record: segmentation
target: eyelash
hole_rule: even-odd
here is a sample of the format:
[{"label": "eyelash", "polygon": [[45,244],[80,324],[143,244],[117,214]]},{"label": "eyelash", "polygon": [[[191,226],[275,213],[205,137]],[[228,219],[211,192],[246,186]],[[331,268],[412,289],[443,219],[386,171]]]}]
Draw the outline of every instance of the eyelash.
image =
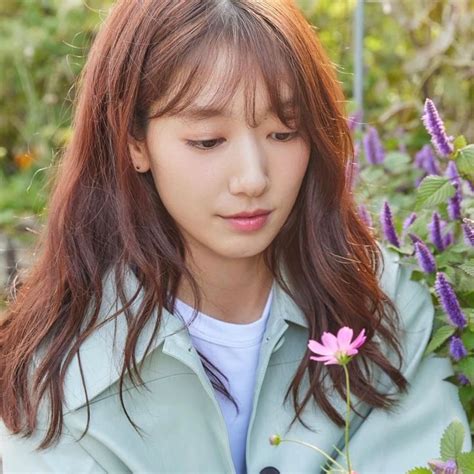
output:
[{"label": "eyelash", "polygon": [[[223,139],[207,139],[205,140],[201,140],[197,141],[187,140],[186,143],[190,146],[202,151],[208,151],[212,150],[216,148],[216,146],[208,148],[201,148],[196,144],[201,144],[207,142],[212,142],[221,140]],[[289,139],[285,140],[276,140],[279,142],[284,143],[292,141],[293,139],[297,137],[299,133],[298,131],[293,131],[295,132],[274,132],[275,134],[280,135],[290,135]]]}]

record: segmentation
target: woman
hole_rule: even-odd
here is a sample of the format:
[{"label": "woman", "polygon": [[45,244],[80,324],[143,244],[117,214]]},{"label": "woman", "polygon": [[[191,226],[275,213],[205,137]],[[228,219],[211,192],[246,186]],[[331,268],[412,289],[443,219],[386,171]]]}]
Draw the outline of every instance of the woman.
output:
[{"label": "woman", "polygon": [[341,369],[308,361],[307,341],[343,326],[366,331],[367,341],[351,365],[352,418],[351,460],[358,472],[401,472],[438,455],[438,441],[446,425],[458,416],[468,426],[454,386],[442,381],[452,370],[448,359],[422,358],[434,320],[430,294],[379,244],[356,213],[347,170],[354,153],[343,110],[343,96],[330,63],[302,14],[290,0],[126,0],[117,2],[94,43],[82,75],[74,121],[74,134],[61,163],[49,205],[49,221],[38,246],[37,259],[11,302],[0,333],[2,448],[5,472],[322,472],[326,460],[317,452],[298,445],[270,446],[268,439],[275,431],[305,441],[336,455],[344,440],[344,381]]}]

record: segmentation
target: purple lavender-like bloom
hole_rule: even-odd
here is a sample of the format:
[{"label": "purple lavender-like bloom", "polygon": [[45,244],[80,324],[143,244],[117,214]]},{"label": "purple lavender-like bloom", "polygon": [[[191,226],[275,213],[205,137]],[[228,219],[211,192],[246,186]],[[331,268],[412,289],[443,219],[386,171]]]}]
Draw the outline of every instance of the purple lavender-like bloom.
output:
[{"label": "purple lavender-like bloom", "polygon": [[442,156],[448,156],[453,152],[454,148],[451,142],[453,138],[447,136],[444,125],[432,100],[427,97],[424,107],[424,113],[422,116],[423,123],[426,129],[431,136],[432,142],[438,152]]},{"label": "purple lavender-like bloom", "polygon": [[460,177],[456,164],[453,160],[449,160],[448,164],[445,171],[445,176],[447,176],[453,182],[460,184]]},{"label": "purple lavender-like bloom", "polygon": [[464,236],[464,241],[467,245],[474,246],[474,228],[473,228],[467,223],[463,223],[462,225]]},{"label": "purple lavender-like bloom", "polygon": [[449,318],[452,324],[460,328],[464,328],[467,324],[467,320],[460,307],[456,294],[447,280],[444,273],[440,272],[437,272],[434,287],[437,295],[441,304]]},{"label": "purple lavender-like bloom", "polygon": [[434,474],[458,474],[457,466],[455,460],[451,459],[446,461],[438,460],[431,460],[427,462]]},{"label": "purple lavender-like bloom", "polygon": [[377,131],[374,127],[369,127],[367,133],[364,135],[363,140],[364,149],[367,162],[371,164],[377,164],[383,162],[385,157],[385,153]]},{"label": "purple lavender-like bloom", "polygon": [[392,213],[389,205],[387,201],[384,201],[380,215],[380,220],[382,229],[386,239],[393,245],[400,248],[400,245],[394,226],[392,218]]},{"label": "purple lavender-like bloom", "polygon": [[435,245],[438,250],[440,251],[444,250],[445,246],[442,236],[441,218],[438,212],[434,211],[432,215],[432,219],[428,226],[430,237],[431,242]]},{"label": "purple lavender-like bloom", "polygon": [[423,146],[421,150],[415,155],[415,164],[420,168],[425,170],[428,174],[435,175],[440,175],[441,173],[437,158],[435,156],[432,147],[428,144]]},{"label": "purple lavender-like bloom", "polygon": [[445,249],[451,245],[454,241],[454,236],[453,232],[450,232],[446,234],[443,240],[444,247]]},{"label": "purple lavender-like bloom", "polygon": [[456,190],[454,195],[448,199],[448,214],[451,220],[457,220],[461,218],[461,205],[462,197],[460,189],[460,184],[456,182],[452,182]]},{"label": "purple lavender-like bloom", "polygon": [[426,273],[434,273],[436,270],[436,264],[435,259],[428,247],[422,242],[415,242],[414,246],[416,255],[420,268]]},{"label": "purple lavender-like bloom", "polygon": [[358,208],[358,212],[361,218],[366,224],[369,227],[373,227],[373,224],[372,219],[370,214],[367,210],[365,206],[362,204],[360,204]]},{"label": "purple lavender-like bloom", "polygon": [[405,232],[410,225],[416,220],[417,216],[418,215],[414,212],[412,212],[405,220],[403,224],[403,231]]},{"label": "purple lavender-like bloom", "polygon": [[456,361],[458,361],[468,355],[468,352],[460,338],[456,336],[452,336],[450,340],[449,348],[452,358]]},{"label": "purple lavender-like bloom", "polygon": [[354,131],[357,127],[357,125],[361,124],[362,115],[362,111],[358,110],[353,114],[348,117],[347,122],[350,131]]},{"label": "purple lavender-like bloom", "polygon": [[465,375],[461,373],[457,375],[458,382],[462,385],[470,385],[470,382],[466,375]]},{"label": "purple lavender-like bloom", "polygon": [[423,240],[420,237],[413,233],[408,233],[408,235],[410,238],[413,244],[417,244],[415,243],[420,242],[424,244]]},{"label": "purple lavender-like bloom", "polygon": [[446,221],[442,220],[440,220],[440,226],[443,244],[443,250],[445,249],[454,242],[454,233],[452,232],[447,232],[446,234],[446,230],[448,225]]}]

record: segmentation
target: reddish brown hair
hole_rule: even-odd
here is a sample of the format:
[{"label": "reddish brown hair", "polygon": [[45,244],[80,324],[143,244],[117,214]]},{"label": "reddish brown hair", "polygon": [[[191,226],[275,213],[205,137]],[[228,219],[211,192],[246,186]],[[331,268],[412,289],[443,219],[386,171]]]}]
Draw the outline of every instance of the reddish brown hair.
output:
[{"label": "reddish brown hair", "polygon": [[[374,236],[357,215],[347,170],[354,153],[344,111],[344,98],[333,68],[309,23],[291,0],[123,0],[116,3],[95,40],[80,78],[74,121],[74,135],[61,160],[49,204],[48,221],[36,247],[36,261],[20,279],[0,331],[0,414],[9,430],[29,436],[35,428],[39,400],[49,395],[52,419],[41,447],[49,446],[61,433],[63,416],[63,388],[65,373],[73,357],[80,357],[80,345],[97,327],[104,275],[111,266],[116,271],[117,293],[124,299],[124,276],[128,267],[133,269],[143,289],[143,304],[130,321],[119,394],[127,371],[135,382],[142,382],[134,356],[138,335],[155,310],[158,314],[156,335],[169,290],[174,297],[181,277],[190,279],[199,310],[199,289],[184,263],[185,242],[160,199],[150,173],[135,173],[127,146],[130,136],[143,139],[154,103],[165,102],[156,115],[173,113],[190,105],[200,85],[212,74],[217,47],[227,55],[228,79],[216,93],[214,106],[224,107],[239,81],[246,78],[247,111],[254,103],[256,69],[263,75],[274,111],[286,125],[288,120],[281,103],[281,77],[292,89],[298,125],[307,132],[312,142],[308,168],[293,210],[278,236],[265,252],[265,261],[279,284],[288,292],[305,314],[309,324],[309,338],[319,339],[323,331],[334,331],[347,324],[357,333],[365,327],[369,338],[352,366],[351,392],[374,407],[390,408],[396,401],[372,388],[368,367],[375,364],[404,391],[407,381],[382,353],[374,335],[401,355],[397,334],[398,316],[394,305],[380,288],[377,276],[382,255]],[[292,392],[296,420],[311,397],[341,427],[345,422],[330,403],[321,383],[326,369],[340,396],[345,392],[341,370],[312,363],[304,357],[285,396]],[[301,404],[298,398],[300,384],[307,371],[312,383]],[[29,378],[33,357],[41,345],[45,350],[33,378]],[[211,383],[231,397],[214,375]],[[284,266],[288,281],[287,287],[280,272]],[[122,308],[128,316],[128,305]]]}]

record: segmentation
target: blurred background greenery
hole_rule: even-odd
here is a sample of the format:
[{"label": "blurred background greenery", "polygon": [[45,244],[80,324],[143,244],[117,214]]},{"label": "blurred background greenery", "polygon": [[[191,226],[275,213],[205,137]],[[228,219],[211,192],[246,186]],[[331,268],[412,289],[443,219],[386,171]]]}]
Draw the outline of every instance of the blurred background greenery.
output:
[{"label": "blurred background greenery", "polygon": [[[52,176],[59,153],[71,136],[71,118],[76,78],[84,63],[89,46],[113,1],[109,0],[1,0],[0,5],[0,247],[1,288],[14,275],[16,267],[26,266],[31,256],[27,253],[47,214],[48,178]],[[434,98],[451,135],[465,134],[468,144],[474,140],[474,126],[472,120],[472,104],[473,44],[472,29],[474,8],[470,0],[384,0],[365,2],[364,73],[364,123],[377,126],[387,148],[392,150],[403,149],[413,156],[428,139],[420,120],[425,97]],[[356,0],[297,0],[300,6],[317,31],[337,69],[348,100],[348,110],[353,111],[352,97],[353,79],[353,20]]]}]

